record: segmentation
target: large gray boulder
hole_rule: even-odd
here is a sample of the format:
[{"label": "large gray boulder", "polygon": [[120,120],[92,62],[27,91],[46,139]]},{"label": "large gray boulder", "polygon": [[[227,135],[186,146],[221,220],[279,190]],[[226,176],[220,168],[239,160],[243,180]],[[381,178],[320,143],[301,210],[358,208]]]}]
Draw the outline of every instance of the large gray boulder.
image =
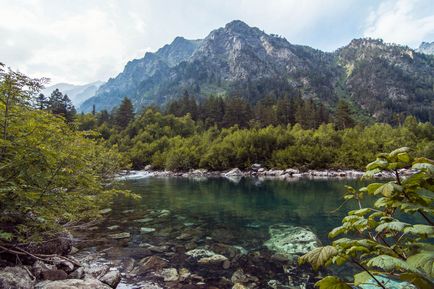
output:
[{"label": "large gray boulder", "polygon": [[292,260],[297,256],[302,255],[306,253],[319,246],[320,242],[317,236],[311,231],[305,228],[288,225],[280,224],[269,226],[270,239],[263,244],[270,250],[286,257],[290,260]]},{"label": "large gray boulder", "polygon": [[13,267],[6,267],[0,270],[0,288],[5,289],[28,289],[33,288],[34,282],[32,278],[29,274],[27,270],[19,266]]},{"label": "large gray boulder", "polygon": [[237,168],[233,168],[235,169],[232,169],[224,174],[224,176],[228,177],[243,176],[243,172],[239,169]]}]

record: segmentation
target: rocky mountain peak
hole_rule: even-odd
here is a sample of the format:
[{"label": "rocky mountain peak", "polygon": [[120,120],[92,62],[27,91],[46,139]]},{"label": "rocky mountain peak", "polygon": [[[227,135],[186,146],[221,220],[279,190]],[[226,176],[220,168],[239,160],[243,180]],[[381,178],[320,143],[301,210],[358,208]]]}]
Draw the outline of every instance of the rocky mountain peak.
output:
[{"label": "rocky mountain peak", "polygon": [[416,50],[417,52],[427,54],[434,55],[434,41],[432,42],[422,42],[417,50]]}]

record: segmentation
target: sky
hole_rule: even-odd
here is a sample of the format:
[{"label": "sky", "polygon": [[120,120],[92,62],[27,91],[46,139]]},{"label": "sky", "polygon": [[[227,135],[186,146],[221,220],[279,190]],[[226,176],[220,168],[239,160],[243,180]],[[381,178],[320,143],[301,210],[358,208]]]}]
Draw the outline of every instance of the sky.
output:
[{"label": "sky", "polygon": [[301,44],[327,51],[332,51],[347,44],[354,38],[366,37],[381,38],[387,42],[402,44],[416,49],[422,41],[434,42],[434,0],[236,0],[51,0],[0,0],[0,61],[13,69],[18,70],[33,77],[47,77],[51,79],[51,84],[62,82],[82,84],[100,80],[105,81],[121,72],[126,63],[130,60],[143,57],[146,52],[152,52],[170,42],[177,36],[182,36],[188,39],[206,38],[210,31],[218,28],[235,19],[241,20],[266,32],[281,35],[293,44]]}]

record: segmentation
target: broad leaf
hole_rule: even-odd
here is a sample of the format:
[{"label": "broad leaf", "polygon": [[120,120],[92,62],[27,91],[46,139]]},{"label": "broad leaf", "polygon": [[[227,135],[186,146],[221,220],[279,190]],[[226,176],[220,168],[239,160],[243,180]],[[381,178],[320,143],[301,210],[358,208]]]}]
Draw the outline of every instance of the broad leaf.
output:
[{"label": "broad leaf", "polygon": [[408,227],[407,226],[404,230],[405,233],[409,233],[417,235],[432,236],[434,235],[434,226],[418,224]]},{"label": "broad leaf", "polygon": [[410,224],[401,222],[399,221],[391,221],[393,222],[383,223],[378,226],[377,226],[375,230],[378,232],[381,232],[385,230],[392,231],[403,232],[406,227],[410,226]]},{"label": "broad leaf", "polygon": [[416,273],[401,273],[399,277],[401,280],[406,281],[417,286],[418,289],[430,289],[434,288],[434,283],[431,282],[431,281]]},{"label": "broad leaf", "polygon": [[407,259],[407,262],[411,267],[419,269],[424,271],[428,276],[433,277],[434,277],[434,252],[430,251],[423,251],[419,253],[411,256]]},{"label": "broad leaf", "polygon": [[359,273],[354,275],[354,285],[358,286],[359,285],[365,283],[372,278],[370,274],[368,272],[364,271],[363,271]]},{"label": "broad leaf", "polygon": [[338,251],[332,246],[326,246],[322,247],[316,248],[302,256],[298,259],[299,264],[301,264],[306,263],[306,262],[311,264],[314,270],[316,270],[321,267],[324,266],[327,261],[338,254]]},{"label": "broad leaf", "polygon": [[368,261],[367,264],[370,267],[377,267],[387,271],[391,271],[397,269],[411,270],[411,268],[409,264],[402,260],[391,256],[385,255],[380,255],[378,256],[373,258]]},{"label": "broad leaf", "polygon": [[315,283],[315,287],[317,287],[320,289],[351,289],[353,288],[340,279],[334,276],[328,276]]}]

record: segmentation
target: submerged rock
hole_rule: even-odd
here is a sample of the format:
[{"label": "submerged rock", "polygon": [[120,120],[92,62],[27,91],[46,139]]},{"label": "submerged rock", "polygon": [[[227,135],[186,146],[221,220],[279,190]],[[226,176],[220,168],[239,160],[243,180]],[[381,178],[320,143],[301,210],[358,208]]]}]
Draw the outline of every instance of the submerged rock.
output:
[{"label": "submerged rock", "polygon": [[319,246],[320,243],[316,235],[311,231],[305,228],[292,226],[288,225],[279,224],[277,225],[273,225],[269,227],[270,239],[263,244],[270,250],[286,257],[291,260],[296,256],[304,254]]},{"label": "submerged rock", "polygon": [[134,222],[145,223],[147,223],[153,221],[153,219],[151,218],[142,218],[144,219],[140,219],[134,220]]},{"label": "submerged rock", "polygon": [[117,270],[111,270],[100,278],[98,279],[102,282],[108,285],[113,288],[116,288],[118,284],[119,284],[121,279],[121,275],[119,271]]},{"label": "submerged rock", "polygon": [[162,277],[165,282],[173,282],[178,280],[179,279],[179,275],[177,269],[175,268],[168,268],[166,269],[162,269],[159,273],[158,271],[157,276]]},{"label": "submerged rock", "polygon": [[[36,284],[35,289],[90,289],[88,288],[97,289],[111,289],[111,287],[107,285],[96,279],[87,279],[83,280],[79,279],[69,279],[58,281],[44,281]],[[26,289],[32,288],[30,287],[26,287]],[[15,286],[11,288],[16,288]]]},{"label": "submerged rock", "polygon": [[144,234],[154,232],[157,230],[154,228],[142,227],[141,229],[140,227],[140,232]]},{"label": "submerged rock", "polygon": [[130,238],[131,234],[127,232],[122,232],[124,233],[113,234],[109,235],[110,238],[115,239],[121,239]]},{"label": "submerged rock", "polygon": [[5,288],[24,289],[33,288],[34,284],[33,280],[27,271],[22,267],[16,266],[14,267],[6,267],[0,270],[0,288]]}]

